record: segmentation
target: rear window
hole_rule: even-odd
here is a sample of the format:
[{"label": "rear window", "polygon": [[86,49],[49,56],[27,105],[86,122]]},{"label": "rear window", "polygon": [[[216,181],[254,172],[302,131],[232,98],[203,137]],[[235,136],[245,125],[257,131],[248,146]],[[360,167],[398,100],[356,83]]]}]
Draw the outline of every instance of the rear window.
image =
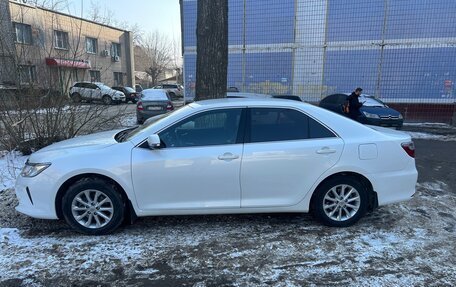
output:
[{"label": "rear window", "polygon": [[165,91],[159,90],[148,89],[142,91],[141,99],[147,101],[165,101],[169,100],[167,95]]},{"label": "rear window", "polygon": [[176,89],[177,87],[177,85],[163,85],[163,88],[168,89]]}]

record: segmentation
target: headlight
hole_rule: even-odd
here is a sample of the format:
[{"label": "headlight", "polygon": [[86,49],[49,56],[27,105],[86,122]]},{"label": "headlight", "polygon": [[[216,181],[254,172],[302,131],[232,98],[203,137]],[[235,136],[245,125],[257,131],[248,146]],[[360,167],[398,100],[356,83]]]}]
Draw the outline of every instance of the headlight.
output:
[{"label": "headlight", "polygon": [[23,169],[22,168],[21,176],[24,177],[35,177],[51,165],[50,163],[30,163],[27,161]]},{"label": "headlight", "polygon": [[367,118],[371,118],[378,119],[381,117],[379,115],[370,113],[363,111],[363,113]]},{"label": "headlight", "polygon": [[404,119],[403,118],[402,114],[399,114],[398,118],[400,119]]}]

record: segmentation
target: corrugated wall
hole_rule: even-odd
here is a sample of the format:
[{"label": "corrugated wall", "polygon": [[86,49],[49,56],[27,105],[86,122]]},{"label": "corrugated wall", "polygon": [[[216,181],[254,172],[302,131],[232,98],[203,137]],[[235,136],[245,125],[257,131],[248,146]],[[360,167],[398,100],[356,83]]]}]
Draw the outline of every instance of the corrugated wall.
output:
[{"label": "corrugated wall", "polygon": [[[277,93],[290,93],[298,95],[309,101],[317,101],[326,95],[335,92],[349,92],[360,85],[366,93],[375,95],[390,103],[455,103],[454,88],[456,77],[456,1],[452,0],[299,0],[229,0],[229,61],[228,84],[248,92]],[[196,54],[196,0],[183,0],[184,44],[184,75],[187,96],[192,97],[194,92]]]}]

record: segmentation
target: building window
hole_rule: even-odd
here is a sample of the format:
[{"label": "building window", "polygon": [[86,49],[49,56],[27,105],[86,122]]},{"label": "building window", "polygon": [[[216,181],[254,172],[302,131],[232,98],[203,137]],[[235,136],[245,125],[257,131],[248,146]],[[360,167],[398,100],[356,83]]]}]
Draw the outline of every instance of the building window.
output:
[{"label": "building window", "polygon": [[31,26],[29,25],[24,24],[20,23],[13,23],[15,34],[15,40],[17,43],[26,44],[32,44],[32,37]]},{"label": "building window", "polygon": [[62,49],[67,49],[69,48],[68,33],[66,32],[54,30],[54,42],[55,48]]},{"label": "building window", "polygon": [[86,40],[86,51],[87,53],[96,54],[98,50],[97,38],[93,38],[87,37]]},{"label": "building window", "polygon": [[123,73],[121,72],[115,72],[113,73],[114,75],[114,85],[117,86],[123,86]]},{"label": "building window", "polygon": [[19,75],[21,84],[29,84],[35,82],[36,82],[36,66],[22,65],[20,66],[19,67]]},{"label": "building window", "polygon": [[101,75],[100,71],[96,70],[91,70],[89,71],[90,77],[91,82],[101,82]]},{"label": "building window", "polygon": [[121,55],[121,45],[117,43],[112,43],[111,51],[111,55],[113,58],[117,56],[118,57],[122,56]]}]

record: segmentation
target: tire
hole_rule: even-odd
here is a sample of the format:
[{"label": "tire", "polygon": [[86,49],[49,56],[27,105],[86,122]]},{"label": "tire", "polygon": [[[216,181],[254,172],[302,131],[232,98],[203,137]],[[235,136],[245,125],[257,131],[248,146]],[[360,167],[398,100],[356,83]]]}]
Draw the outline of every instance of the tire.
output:
[{"label": "tire", "polygon": [[[121,194],[115,189],[114,185],[106,181],[99,179],[87,178],[79,181],[72,185],[67,191],[63,197],[62,202],[62,209],[65,220],[72,228],[81,233],[89,235],[102,235],[111,233],[117,229],[122,223],[124,219],[126,206]],[[94,202],[102,203],[99,206],[90,204]],[[79,218],[76,216],[84,216]]]},{"label": "tire", "polygon": [[80,94],[75,92],[75,94],[74,92],[71,96],[72,101],[75,103],[80,103],[82,100],[82,98]]},{"label": "tire", "polygon": [[110,105],[112,102],[112,98],[108,95],[104,95],[102,98],[103,103],[106,105]]},{"label": "tire", "polygon": [[144,120],[142,119],[137,118],[137,123],[138,125],[142,125],[144,122]]},{"label": "tire", "polygon": [[[368,207],[368,192],[361,182],[354,177],[346,176],[336,176],[322,183],[318,188],[315,193],[311,203],[311,208],[316,219],[325,225],[333,227],[346,227],[354,225],[367,211]],[[350,193],[349,197],[344,200],[340,201],[342,195],[346,196]]]}]

